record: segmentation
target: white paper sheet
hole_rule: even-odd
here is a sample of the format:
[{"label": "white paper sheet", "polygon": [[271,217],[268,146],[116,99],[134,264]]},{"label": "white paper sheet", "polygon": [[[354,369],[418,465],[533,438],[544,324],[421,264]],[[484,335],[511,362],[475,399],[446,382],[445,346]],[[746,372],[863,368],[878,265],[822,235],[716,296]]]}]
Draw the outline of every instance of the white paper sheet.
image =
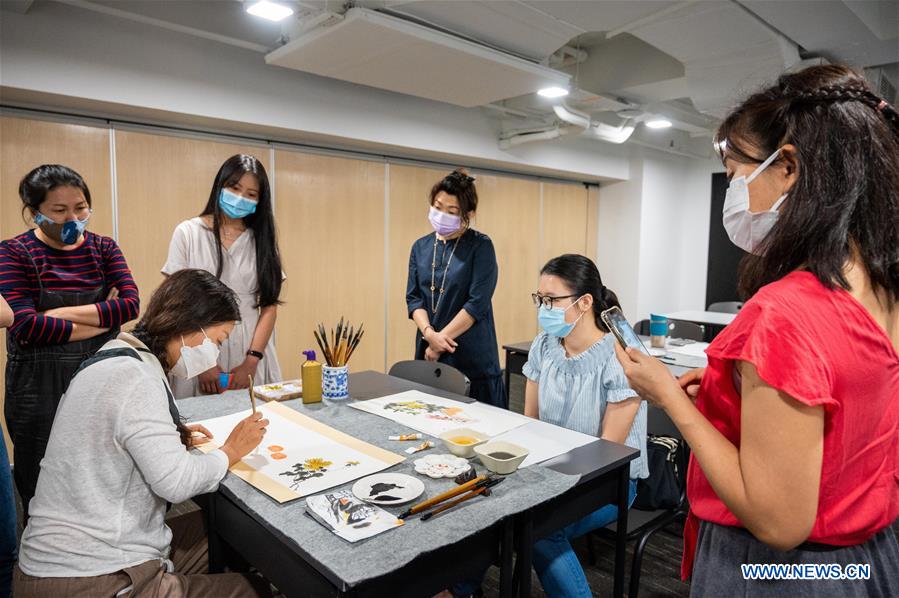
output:
[{"label": "white paper sheet", "polygon": [[529,454],[520,467],[525,467],[537,464],[597,440],[592,436],[529,418],[529,423],[502,434],[492,440],[499,441],[506,441],[529,449]]},{"label": "white paper sheet", "polygon": [[354,402],[349,405],[353,408],[387,418],[408,427],[435,437],[450,430],[461,428],[469,428],[491,437],[498,435],[533,421],[531,418],[481,403],[463,403],[413,390],[376,399]]},{"label": "white paper sheet", "polygon": [[[356,448],[340,441],[340,433],[324,425],[310,422],[310,428],[287,417],[302,418],[299,414],[281,415],[283,410],[290,409],[277,403],[267,403],[258,408],[270,422],[262,444],[242,459],[241,463],[295,493],[297,498],[320,492],[385,469],[403,459],[397,455],[392,462],[376,457],[380,449],[360,442]],[[198,448],[207,450],[224,442],[238,422],[250,415],[251,409],[229,415],[196,422],[206,427],[214,435],[214,440]],[[250,483],[267,493],[270,481],[248,479]],[[363,452],[367,445],[371,448],[371,454]]]},{"label": "white paper sheet", "polygon": [[401,526],[405,523],[380,507],[366,503],[356,498],[350,490],[339,491],[308,497],[306,501],[307,508],[317,520],[340,537],[350,542],[355,542]]},{"label": "white paper sheet", "polygon": [[667,356],[676,365],[687,367],[706,367],[708,362],[707,356],[705,352],[708,347],[708,343],[702,343],[698,342],[680,346],[671,345],[670,340],[667,346],[668,351]]}]

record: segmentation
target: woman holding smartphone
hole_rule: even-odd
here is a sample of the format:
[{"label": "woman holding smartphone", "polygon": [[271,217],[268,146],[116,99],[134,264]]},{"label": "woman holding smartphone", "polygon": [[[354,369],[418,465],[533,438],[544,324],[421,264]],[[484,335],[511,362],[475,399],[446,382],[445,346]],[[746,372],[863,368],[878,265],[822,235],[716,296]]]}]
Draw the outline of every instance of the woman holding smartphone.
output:
[{"label": "woman holding smartphone", "polygon": [[[685,528],[684,577],[692,575],[692,595],[740,595],[889,596],[899,596],[899,546],[891,526],[899,515],[899,131],[899,112],[872,92],[862,76],[843,66],[827,65],[783,75],[774,86],[751,96],[724,120],[716,136],[730,183],[724,204],[724,224],[733,242],[752,254],[740,269],[740,288],[750,298],[733,321],[708,347],[708,366],[674,381],[663,364],[633,349],[617,352],[632,387],[667,412],[692,449],[687,488],[691,511]],[[747,562],[781,564],[870,565],[870,580],[746,580],[739,565]]]},{"label": "woman holding smartphone", "polygon": [[[597,266],[584,255],[565,254],[551,260],[541,269],[538,290],[533,296],[542,332],[533,340],[523,372],[526,377],[525,415],[576,431],[627,445],[640,451],[640,456],[630,463],[629,501],[633,502],[636,492],[636,480],[649,475],[646,457],[646,406],[629,386],[614,353],[616,340],[599,316],[603,311],[619,305],[616,295],[603,284]],[[553,597],[591,596],[590,587],[569,541],[615,521],[618,507],[609,503],[579,521],[534,544],[534,566],[547,595]]]}]

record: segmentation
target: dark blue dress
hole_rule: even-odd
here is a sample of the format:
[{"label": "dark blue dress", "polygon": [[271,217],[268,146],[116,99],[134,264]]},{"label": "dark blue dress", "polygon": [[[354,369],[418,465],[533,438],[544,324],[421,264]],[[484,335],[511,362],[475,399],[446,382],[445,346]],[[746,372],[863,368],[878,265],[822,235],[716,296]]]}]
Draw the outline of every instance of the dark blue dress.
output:
[{"label": "dark blue dress", "polygon": [[[437,241],[436,255],[434,259],[436,234],[432,233],[417,240],[413,245],[410,256],[406,298],[409,318],[416,309],[425,309],[434,328],[440,332],[463,308],[475,321],[472,327],[455,339],[458,344],[454,353],[443,353],[438,361],[459,369],[471,380],[470,395],[479,401],[506,408],[506,399],[500,367],[492,305],[492,297],[497,283],[498,269],[493,243],[485,234],[469,229],[459,238],[448,241]],[[444,290],[435,314],[432,309],[431,281],[432,277],[432,260],[436,262],[434,270],[434,289],[433,303],[437,303],[440,287],[446,271]],[[419,331],[416,336],[415,359],[423,359],[427,344]],[[452,253],[452,260],[446,269]]]}]

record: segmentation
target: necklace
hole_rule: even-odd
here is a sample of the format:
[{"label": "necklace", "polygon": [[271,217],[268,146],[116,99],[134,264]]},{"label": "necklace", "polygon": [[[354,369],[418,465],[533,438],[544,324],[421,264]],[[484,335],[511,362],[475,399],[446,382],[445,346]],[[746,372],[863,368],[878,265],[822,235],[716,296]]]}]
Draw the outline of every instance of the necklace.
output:
[{"label": "necklace", "polygon": [[438,295],[435,303],[434,293],[436,289],[435,285],[436,271],[436,252],[438,240],[435,234],[432,262],[432,272],[430,289],[431,293],[431,307],[432,315],[436,316],[443,294],[447,273],[453,258],[454,254],[460,240],[457,238],[444,271]]}]

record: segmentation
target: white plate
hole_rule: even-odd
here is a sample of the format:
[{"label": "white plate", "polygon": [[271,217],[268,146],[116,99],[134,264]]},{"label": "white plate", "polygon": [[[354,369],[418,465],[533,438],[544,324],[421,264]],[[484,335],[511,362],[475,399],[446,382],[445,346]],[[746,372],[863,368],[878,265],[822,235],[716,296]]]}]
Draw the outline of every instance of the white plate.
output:
[{"label": "white plate", "polygon": [[370,475],[359,480],[352,487],[353,494],[361,500],[378,505],[387,506],[404,504],[417,498],[424,492],[424,484],[420,480],[406,474],[388,473]]},{"label": "white plate", "polygon": [[450,454],[441,454],[437,455],[431,455],[418,459],[413,462],[416,473],[422,474],[435,479],[442,478],[453,478],[464,472],[469,470],[471,466],[467,460]]}]

